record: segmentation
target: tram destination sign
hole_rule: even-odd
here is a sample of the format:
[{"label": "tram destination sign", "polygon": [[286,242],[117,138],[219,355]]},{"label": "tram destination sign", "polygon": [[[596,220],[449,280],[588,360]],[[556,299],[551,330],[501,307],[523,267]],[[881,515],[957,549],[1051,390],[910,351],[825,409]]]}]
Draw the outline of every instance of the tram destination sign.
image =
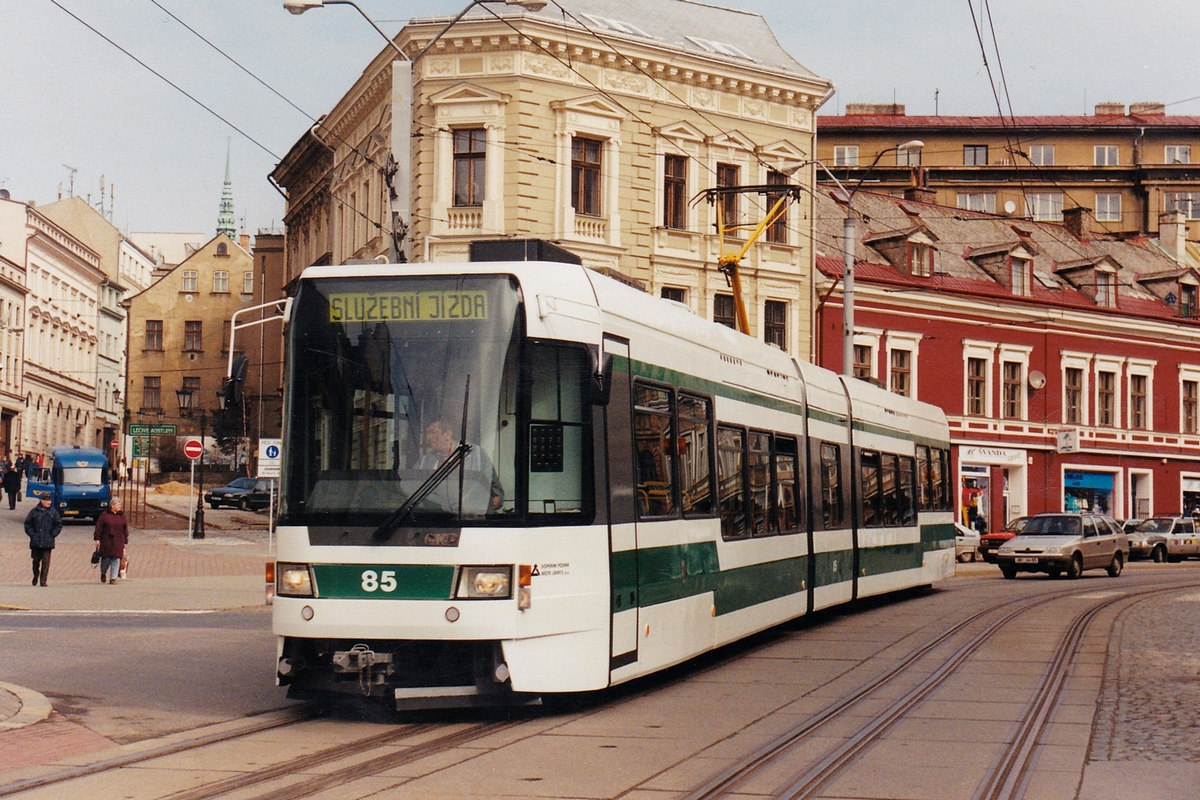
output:
[{"label": "tram destination sign", "polygon": [[154,425],[138,424],[130,424],[127,432],[131,436],[148,436],[175,435],[178,427],[174,424],[158,424]]},{"label": "tram destination sign", "polygon": [[330,321],[338,323],[373,322],[470,321],[488,319],[488,296],[485,290],[461,290],[455,291],[387,292],[379,293],[334,293],[328,297]]}]

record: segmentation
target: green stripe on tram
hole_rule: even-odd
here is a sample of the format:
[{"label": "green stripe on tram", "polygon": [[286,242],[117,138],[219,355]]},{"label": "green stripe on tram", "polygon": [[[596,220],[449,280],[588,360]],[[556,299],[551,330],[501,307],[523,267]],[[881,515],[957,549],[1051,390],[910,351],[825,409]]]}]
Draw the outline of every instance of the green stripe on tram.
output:
[{"label": "green stripe on tram", "polygon": [[329,564],[313,564],[318,597],[329,599],[447,600],[452,596],[455,567],[447,565]]}]

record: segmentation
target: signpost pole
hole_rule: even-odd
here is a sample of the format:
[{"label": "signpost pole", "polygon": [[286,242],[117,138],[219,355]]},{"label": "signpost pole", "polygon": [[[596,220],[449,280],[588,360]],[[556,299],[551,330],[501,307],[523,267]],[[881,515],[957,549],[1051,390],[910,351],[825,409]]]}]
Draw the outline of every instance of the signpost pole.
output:
[{"label": "signpost pole", "polygon": [[[190,507],[190,502],[189,505],[189,519],[188,538],[191,539],[193,535],[195,516],[194,509]],[[195,492],[195,460],[190,460],[190,483],[191,493]]]}]

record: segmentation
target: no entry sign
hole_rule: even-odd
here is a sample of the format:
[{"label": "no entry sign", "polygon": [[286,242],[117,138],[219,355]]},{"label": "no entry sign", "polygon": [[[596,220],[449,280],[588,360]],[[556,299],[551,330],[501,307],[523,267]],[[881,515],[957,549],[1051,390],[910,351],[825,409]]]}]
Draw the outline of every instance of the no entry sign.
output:
[{"label": "no entry sign", "polygon": [[186,441],[183,447],[184,454],[191,460],[196,460],[200,458],[203,452],[203,447],[201,441],[196,438],[191,438]]}]

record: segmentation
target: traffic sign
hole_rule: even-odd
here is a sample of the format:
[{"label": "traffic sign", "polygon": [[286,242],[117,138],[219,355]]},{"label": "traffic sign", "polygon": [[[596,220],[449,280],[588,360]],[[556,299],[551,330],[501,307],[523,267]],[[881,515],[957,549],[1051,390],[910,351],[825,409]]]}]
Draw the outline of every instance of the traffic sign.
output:
[{"label": "traffic sign", "polygon": [[281,448],[282,440],[277,438],[264,438],[259,440],[258,459],[258,470],[257,477],[264,478],[275,478],[280,477],[282,457]]},{"label": "traffic sign", "polygon": [[119,440],[114,438],[110,443],[110,447],[115,450],[119,448],[120,445]]},{"label": "traffic sign", "polygon": [[200,458],[203,453],[203,446],[200,440],[196,438],[190,438],[185,443],[183,447],[184,454],[191,460],[196,460]]},{"label": "traffic sign", "polygon": [[133,436],[148,436],[175,435],[178,427],[174,424],[157,424],[153,425],[139,424],[130,424],[128,427],[128,433]]}]

